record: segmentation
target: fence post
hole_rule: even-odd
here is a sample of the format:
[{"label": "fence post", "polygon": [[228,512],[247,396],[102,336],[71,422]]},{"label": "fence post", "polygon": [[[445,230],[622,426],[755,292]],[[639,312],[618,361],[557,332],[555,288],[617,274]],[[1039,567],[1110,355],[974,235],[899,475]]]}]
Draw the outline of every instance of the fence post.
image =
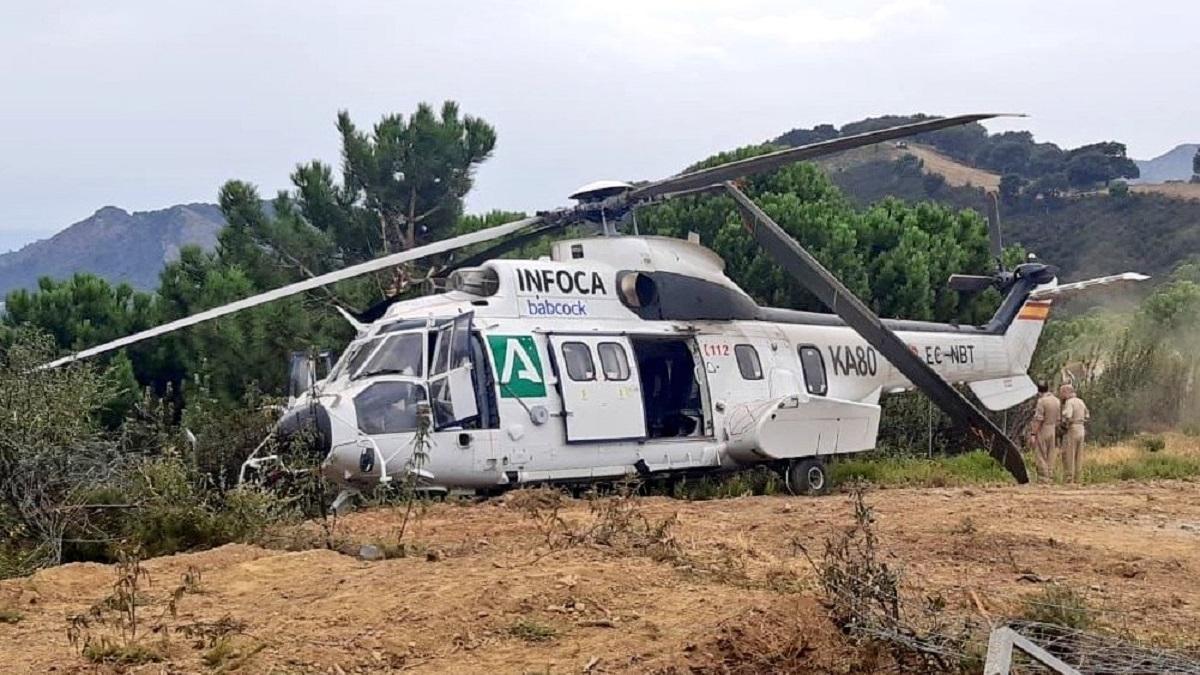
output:
[{"label": "fence post", "polygon": [[1007,627],[999,627],[990,634],[984,670],[984,675],[1009,675],[1011,667],[1013,642],[1013,631]]},{"label": "fence post", "polygon": [[1005,626],[993,630],[990,636],[984,671],[984,675],[1010,675],[1014,646],[1050,669],[1062,675],[1081,675],[1079,671],[1049,653],[1009,627]]}]

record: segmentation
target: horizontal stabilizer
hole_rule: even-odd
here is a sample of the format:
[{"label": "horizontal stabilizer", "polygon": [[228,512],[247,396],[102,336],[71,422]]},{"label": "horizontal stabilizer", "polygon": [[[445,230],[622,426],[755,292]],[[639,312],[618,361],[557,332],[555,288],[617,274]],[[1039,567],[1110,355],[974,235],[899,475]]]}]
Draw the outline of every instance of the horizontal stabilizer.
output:
[{"label": "horizontal stabilizer", "polygon": [[1035,385],[1028,375],[1015,375],[1001,378],[971,382],[969,386],[974,394],[987,409],[994,411],[1004,410],[1020,403],[1035,395],[1037,390]]},{"label": "horizontal stabilizer", "polygon": [[1033,291],[1030,295],[1030,299],[1042,299],[1057,298],[1076,294],[1082,291],[1107,286],[1129,282],[1139,282],[1151,278],[1146,275],[1133,272],[1128,272],[1121,274],[1113,275],[1060,285],[1052,288],[1044,288]]}]

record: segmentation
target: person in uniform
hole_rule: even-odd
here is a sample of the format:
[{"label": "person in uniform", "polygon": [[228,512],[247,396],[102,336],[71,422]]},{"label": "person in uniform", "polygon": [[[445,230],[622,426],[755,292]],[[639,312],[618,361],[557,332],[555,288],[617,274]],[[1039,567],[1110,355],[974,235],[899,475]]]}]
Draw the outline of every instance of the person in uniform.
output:
[{"label": "person in uniform", "polygon": [[1090,419],[1089,411],[1083,400],[1076,396],[1073,386],[1069,384],[1063,384],[1059,391],[1059,396],[1062,400],[1061,415],[1060,423],[1064,430],[1063,445],[1064,452],[1063,456],[1065,473],[1067,482],[1077,482],[1082,471],[1082,450],[1085,439],[1085,425]]},{"label": "person in uniform", "polygon": [[1050,393],[1048,385],[1041,381],[1037,386],[1038,394],[1031,431],[1039,482],[1049,482],[1053,480],[1056,465],[1058,458],[1057,429],[1060,423],[1061,405],[1059,398]]}]

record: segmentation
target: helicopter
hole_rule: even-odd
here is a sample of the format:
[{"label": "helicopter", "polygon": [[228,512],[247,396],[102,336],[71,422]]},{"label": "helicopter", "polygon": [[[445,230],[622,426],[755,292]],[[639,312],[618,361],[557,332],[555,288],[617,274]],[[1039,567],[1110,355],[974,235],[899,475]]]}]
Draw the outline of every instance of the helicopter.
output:
[{"label": "helicopter", "polygon": [[[937,118],[790,148],[646,183],[597,181],[570,194],[576,205],[402,251],[224,305],[58,359],[42,367],[55,367],[350,278],[434,256],[476,251],[438,270],[442,292],[413,299],[388,299],[359,314],[338,308],[357,334],[335,363],[328,352],[293,356],[289,402],[271,436],[283,442],[307,430],[324,475],[343,489],[336,502],[398,478],[415,479],[424,489],[496,491],[527,484],[586,484],[628,477],[687,476],[764,465],[781,472],[787,489],[797,495],[827,490],[830,461],[876,447],[882,395],[917,388],[1009,471],[1019,484],[1029,481],[1018,447],[953,384],[965,384],[986,409],[1003,411],[1031,397],[1037,389],[1026,372],[1054,299],[1086,289],[1148,278],[1131,272],[1060,286],[1054,267],[1033,259],[1009,269],[1001,261],[1002,243],[995,195],[988,208],[989,249],[997,268],[992,275],[951,275],[948,286],[966,294],[994,287],[1004,297],[992,318],[980,326],[879,318],[743,192],[736,181],[799,161],[1004,115],[972,114]],[[725,274],[723,260],[696,240],[619,233],[637,209],[679,197],[706,193],[727,194],[760,249],[809,290],[832,314],[760,306]],[[525,261],[498,257],[522,244],[576,225],[599,226],[599,235],[556,240],[548,257]],[[263,442],[243,464],[243,476],[281,460]]]}]

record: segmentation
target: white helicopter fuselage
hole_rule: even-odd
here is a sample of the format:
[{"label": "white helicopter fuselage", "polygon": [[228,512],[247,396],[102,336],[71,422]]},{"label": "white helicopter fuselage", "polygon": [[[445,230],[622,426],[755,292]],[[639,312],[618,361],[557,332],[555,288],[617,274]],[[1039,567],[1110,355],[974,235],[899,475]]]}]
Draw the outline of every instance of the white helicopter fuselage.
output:
[{"label": "white helicopter fuselage", "polygon": [[[321,404],[330,415],[325,475],[353,490],[415,474],[429,487],[486,489],[532,482],[592,481],[639,473],[717,470],[752,464],[857,453],[876,447],[882,393],[908,389],[912,385],[856,332],[830,315],[770,310],[762,318],[646,319],[646,291],[637,275],[675,283],[673,295],[653,299],[679,315],[735,316],[750,300],[724,274],[721,258],[695,243],[651,237],[610,237],[557,242],[549,260],[495,260],[456,276],[456,290],[391,305],[383,318],[362,329],[329,376],[292,405]],[[1025,373],[1046,316],[1048,301],[1028,300],[1003,331],[912,322],[894,322],[897,335],[947,381],[969,384],[989,409],[1007,408],[1033,395],[1034,386]],[[423,403],[431,409],[434,425],[417,448],[417,410]]]}]

